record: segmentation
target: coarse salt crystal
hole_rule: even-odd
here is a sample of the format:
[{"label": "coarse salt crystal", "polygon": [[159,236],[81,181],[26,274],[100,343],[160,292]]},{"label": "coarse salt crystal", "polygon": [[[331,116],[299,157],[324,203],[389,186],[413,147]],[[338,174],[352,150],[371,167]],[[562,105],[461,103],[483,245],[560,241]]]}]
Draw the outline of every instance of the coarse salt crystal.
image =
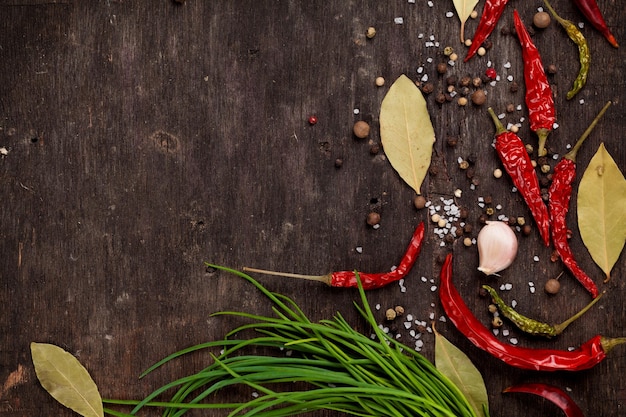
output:
[{"label": "coarse salt crystal", "polygon": [[529,289],[530,293],[534,294],[536,290],[536,288],[534,287],[530,287]]},{"label": "coarse salt crystal", "polygon": [[446,17],[448,17],[449,18],[454,16],[454,13],[450,11],[446,12]]},{"label": "coarse salt crystal", "polygon": [[427,282],[427,278],[423,276],[421,278],[422,283],[423,282]]},{"label": "coarse salt crystal", "polygon": [[516,300],[512,300],[511,303],[511,305],[514,309],[517,305],[517,301]]},{"label": "coarse salt crystal", "polygon": [[362,254],[363,250],[363,248],[359,246],[357,247],[356,248],[356,252],[360,254]]},{"label": "coarse salt crystal", "polygon": [[424,82],[428,81],[428,74],[424,74],[421,78],[421,81]]},{"label": "coarse salt crystal", "polygon": [[354,114],[356,115],[360,113],[360,110],[357,108],[356,107],[353,111]]},{"label": "coarse salt crystal", "polygon": [[433,7],[434,5],[433,1],[431,1],[429,0],[427,4],[428,4],[429,7]]},{"label": "coarse salt crystal", "polygon": [[376,304],[375,307],[376,310],[380,310],[381,306],[380,304]]},{"label": "coarse salt crystal", "polygon": [[406,319],[407,321],[411,321],[413,320],[413,316],[411,314],[407,314]]},{"label": "coarse salt crystal", "polygon": [[580,99],[579,101],[579,105],[580,103],[581,105],[585,103],[584,99]]},{"label": "coarse salt crystal", "polygon": [[437,290],[437,286],[434,285],[430,287],[431,291],[431,292],[435,292]]},{"label": "coarse salt crystal", "polygon": [[394,23],[399,24],[403,24],[403,18],[401,17],[397,17],[395,18],[394,19]]},{"label": "coarse salt crystal", "polygon": [[403,323],[405,328],[406,329],[408,329],[406,330],[410,329],[412,324],[410,323],[412,322],[405,322]]},{"label": "coarse salt crystal", "polygon": [[533,259],[535,262],[539,262],[539,257],[535,255],[533,258]]},{"label": "coarse salt crystal", "polygon": [[507,80],[510,82],[512,82],[514,79],[512,75],[508,75],[510,76],[507,76]]},{"label": "coarse salt crystal", "polygon": [[509,340],[511,344],[516,345],[517,345],[518,341],[518,339],[516,338],[512,338]]},{"label": "coarse salt crystal", "polygon": [[502,331],[502,335],[506,337],[509,335],[509,330],[507,329],[503,329]]},{"label": "coarse salt crystal", "polygon": [[502,119],[506,116],[504,115],[506,114],[502,113],[497,116],[499,120],[500,119]]},{"label": "coarse salt crystal", "polygon": [[511,68],[511,63],[507,61],[504,65],[503,63],[503,67],[509,69],[507,68]]}]

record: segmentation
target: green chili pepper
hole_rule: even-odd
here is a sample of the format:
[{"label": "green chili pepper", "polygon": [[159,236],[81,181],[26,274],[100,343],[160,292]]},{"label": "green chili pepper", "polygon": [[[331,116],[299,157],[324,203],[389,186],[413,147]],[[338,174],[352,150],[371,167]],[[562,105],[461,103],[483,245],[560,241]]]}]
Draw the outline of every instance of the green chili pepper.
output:
[{"label": "green chili pepper", "polygon": [[584,314],[588,310],[601,298],[602,294],[595,298],[580,311],[565,321],[559,324],[553,325],[541,322],[527,317],[517,312],[500,298],[495,289],[487,285],[481,287],[487,291],[502,314],[521,330],[529,334],[537,336],[542,336],[550,338],[561,334],[567,326]]},{"label": "green chili pepper", "polygon": [[561,18],[552,7],[548,1],[544,0],[546,6],[557,21],[565,30],[571,40],[578,46],[580,67],[578,75],[574,81],[571,89],[567,92],[566,97],[568,100],[572,98],[583,88],[586,83],[589,71],[591,59],[589,46],[585,38],[582,33],[575,24],[568,20]]}]

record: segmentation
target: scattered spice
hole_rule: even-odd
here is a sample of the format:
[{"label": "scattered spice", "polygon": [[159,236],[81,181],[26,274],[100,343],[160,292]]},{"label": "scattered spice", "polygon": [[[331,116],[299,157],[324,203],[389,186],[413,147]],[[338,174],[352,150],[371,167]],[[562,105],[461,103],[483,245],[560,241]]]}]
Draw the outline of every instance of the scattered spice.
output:
[{"label": "scattered spice", "polygon": [[480,89],[471,94],[471,99],[473,104],[479,106],[483,105],[486,101],[486,96],[485,92],[481,89]]},{"label": "scattered spice", "polygon": [[414,202],[414,206],[418,209],[423,209],[426,205],[427,200],[426,199],[425,197],[421,195],[417,195],[416,197],[415,195],[413,202]]},{"label": "scattered spice", "polygon": [[375,212],[370,212],[367,217],[367,221],[366,219],[368,225],[373,226],[377,225],[380,223],[381,217],[379,213]]},{"label": "scattered spice", "polygon": [[317,124],[318,120],[317,116],[313,115],[312,115],[308,117],[308,122],[310,125],[314,125]]},{"label": "scattered spice", "polygon": [[375,79],[375,85],[379,87],[382,87],[385,83],[385,79],[382,77],[380,76]]},{"label": "scattered spice", "polygon": [[547,294],[554,295],[558,293],[560,289],[561,284],[558,278],[551,278],[547,280],[545,286],[544,284],[544,289]]},{"label": "scattered spice", "polygon": [[358,138],[362,139],[367,138],[370,132],[370,127],[368,123],[364,121],[360,120],[362,121],[358,121],[354,124],[353,131],[354,135]]},{"label": "scattered spice", "polygon": [[373,27],[368,27],[366,31],[366,36],[368,39],[372,39],[376,34],[376,29]]},{"label": "scattered spice", "polygon": [[546,28],[550,25],[551,21],[551,17],[548,13],[544,11],[541,11],[536,13],[533,17],[533,25],[537,28],[542,29]]}]

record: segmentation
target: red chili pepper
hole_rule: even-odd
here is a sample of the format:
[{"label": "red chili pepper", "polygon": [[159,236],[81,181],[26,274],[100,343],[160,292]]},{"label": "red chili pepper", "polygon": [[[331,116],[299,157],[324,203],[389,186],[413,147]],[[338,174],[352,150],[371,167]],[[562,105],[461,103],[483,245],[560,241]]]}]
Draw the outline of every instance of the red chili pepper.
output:
[{"label": "red chili pepper", "polygon": [[467,62],[471,57],[475,55],[479,48],[491,33],[499,20],[509,0],[486,0],[480,20],[464,62]]},{"label": "red chili pepper", "polygon": [[540,396],[545,399],[550,401],[559,407],[564,413],[566,417],[584,417],[583,411],[581,409],[566,392],[556,386],[540,383],[527,383],[509,387],[503,390],[504,393],[527,393]]},{"label": "red chili pepper", "polygon": [[548,210],[542,198],[539,182],[537,175],[527,151],[521,139],[514,133],[506,130],[492,109],[488,107],[488,111],[496,127],[496,132],[495,147],[499,157],[505,169],[511,178],[515,186],[519,191],[523,197],[532,214],[534,219],[538,226],[540,234],[545,245],[549,247],[550,241],[550,227]]},{"label": "red chili pepper", "polygon": [[574,350],[538,349],[510,345],[501,341],[478,319],[471,312],[452,283],[452,254],[448,254],[446,258],[440,274],[440,298],[443,308],[449,319],[461,333],[476,346],[511,366],[523,369],[541,371],[578,371],[591,368],[606,358],[606,354],[614,347],[626,342],[626,338],[606,338],[599,335],[595,336]]},{"label": "red chili pepper", "polygon": [[538,49],[534,45],[526,28],[520,18],[517,10],[514,10],[514,22],[519,41],[522,47],[522,55],[524,63],[524,77],[526,90],[525,99],[529,114],[530,126],[531,130],[537,134],[539,140],[538,145],[538,156],[545,156],[547,153],[545,146],[548,135],[552,130],[555,120],[555,109],[552,91],[545,72]]},{"label": "red chili pepper", "polygon": [[[424,224],[422,221],[416,228],[409,244],[397,268],[390,272],[378,273],[367,273],[359,272],[359,276],[364,290],[369,290],[379,288],[396,281],[398,281],[406,276],[414,264],[421,250],[424,234]],[[243,270],[245,271],[312,280],[323,282],[332,287],[355,288],[359,287],[355,271],[340,271],[321,276],[295,274],[271,271],[253,268],[244,267]]]},{"label": "red chili pepper", "polygon": [[608,40],[610,44],[616,48],[620,47],[619,46],[617,41],[609,29],[604,19],[601,11],[596,1],[594,0],[573,0],[573,2],[592,25]]},{"label": "red chili pepper", "polygon": [[576,165],[575,158],[580,147],[611,104],[610,100],[603,108],[573,147],[559,162],[554,169],[552,181],[549,191],[549,209],[551,228],[552,240],[556,250],[564,264],[592,296],[593,298],[597,297],[599,292],[596,284],[580,267],[576,261],[569,245],[567,236],[568,232],[566,221],[572,190],[572,185],[576,175]]}]

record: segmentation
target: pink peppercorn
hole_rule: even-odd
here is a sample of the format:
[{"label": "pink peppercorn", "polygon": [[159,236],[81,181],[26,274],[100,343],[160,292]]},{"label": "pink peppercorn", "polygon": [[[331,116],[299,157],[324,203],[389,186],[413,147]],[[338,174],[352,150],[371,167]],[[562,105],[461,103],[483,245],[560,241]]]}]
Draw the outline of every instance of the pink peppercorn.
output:
[{"label": "pink peppercorn", "polygon": [[485,71],[485,75],[489,78],[493,80],[496,79],[497,75],[497,73],[495,69],[491,67]]},{"label": "pink peppercorn", "polygon": [[310,115],[308,119],[308,123],[311,125],[315,125],[318,121],[317,117],[314,115]]}]

